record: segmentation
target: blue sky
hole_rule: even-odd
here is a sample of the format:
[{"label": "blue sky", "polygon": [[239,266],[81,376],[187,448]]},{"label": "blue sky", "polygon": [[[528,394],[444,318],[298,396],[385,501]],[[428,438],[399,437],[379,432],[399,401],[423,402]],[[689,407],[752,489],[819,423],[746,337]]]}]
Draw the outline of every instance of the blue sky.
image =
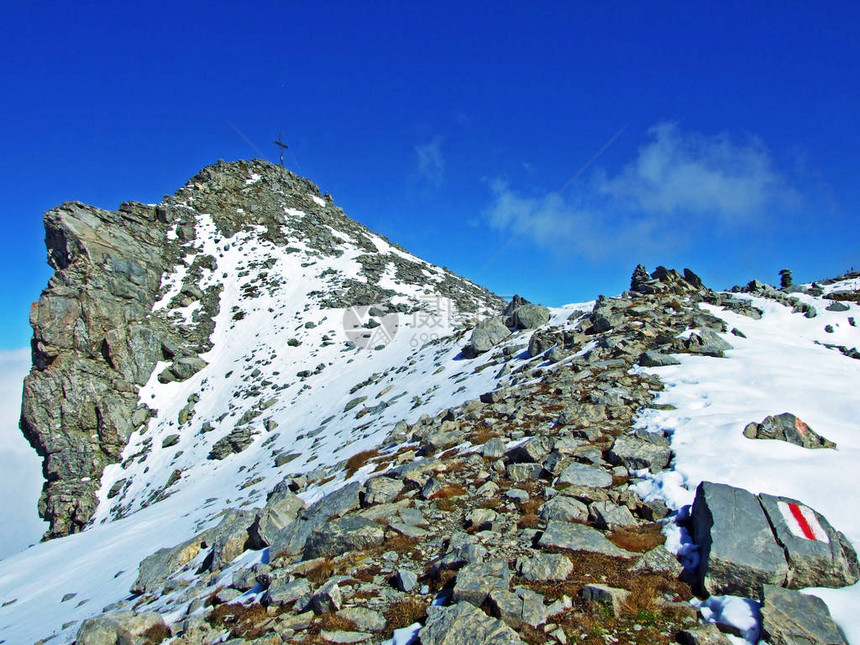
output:
[{"label": "blue sky", "polygon": [[[756,277],[776,282],[778,269],[791,267],[798,281],[823,278],[860,265],[858,216],[858,45],[854,34],[860,13],[857,3],[599,3],[222,3],[65,3],[32,1],[4,5],[0,54],[3,135],[0,139],[0,187],[3,197],[0,270],[6,277],[0,321],[0,349],[24,347],[29,340],[28,310],[51,274],[44,260],[42,212],[69,199],[114,209],[126,198],[155,203],[211,162],[261,156],[277,161],[272,139],[283,129],[289,168],[315,180],[348,214],[414,252],[506,295],[517,293],[549,305],[620,292],[637,263],[694,268],[713,287],[724,288]],[[622,134],[483,271],[485,264],[623,127]]]}]

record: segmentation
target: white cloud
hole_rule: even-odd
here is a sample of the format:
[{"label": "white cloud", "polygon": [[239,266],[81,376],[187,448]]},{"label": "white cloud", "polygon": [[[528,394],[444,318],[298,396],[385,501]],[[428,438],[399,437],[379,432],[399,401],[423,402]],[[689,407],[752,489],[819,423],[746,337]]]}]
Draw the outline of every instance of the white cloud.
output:
[{"label": "white cloud", "polygon": [[591,260],[597,260],[611,253],[633,251],[645,245],[655,249],[667,248],[676,243],[677,231],[658,231],[654,220],[629,214],[608,212],[587,204],[581,195],[574,194],[570,197],[548,194],[537,197],[525,197],[511,189],[506,180],[497,180],[491,183],[494,200],[487,213],[492,228],[528,235],[540,245],[559,254],[575,253]]},{"label": "white cloud", "polygon": [[683,132],[673,123],[661,123],[648,130],[648,140],[639,150],[636,158],[613,177],[599,172],[595,181],[576,184],[558,198],[552,194],[529,196],[512,189],[504,179],[491,182],[493,199],[487,211],[489,223],[495,229],[518,233],[541,208],[546,208],[522,232],[544,247],[562,253],[575,252],[591,260],[635,251],[638,255],[659,253],[686,243],[696,234],[709,229],[728,230],[764,222],[772,205],[790,205],[798,198],[773,167],[770,155],[761,142],[753,137],[738,144],[726,134],[711,136]]},{"label": "white cloud", "polygon": [[434,188],[441,186],[444,182],[445,178],[445,169],[446,165],[444,156],[441,149],[442,143],[442,138],[438,136],[427,142],[415,146],[414,149],[416,157],[416,166],[419,176]]},{"label": "white cloud", "polygon": [[38,518],[36,506],[42,486],[41,461],[22,435],[18,427],[20,412],[23,379],[30,367],[30,349],[0,351],[0,519],[0,559],[20,551],[38,541],[48,525]]},{"label": "white cloud", "polygon": [[769,204],[793,200],[793,195],[775,170],[768,152],[760,140],[749,136],[745,142],[735,143],[725,132],[714,136],[682,132],[675,123],[664,122],[650,128],[648,134],[650,141],[640,149],[637,159],[626,166],[619,175],[604,182],[600,191],[651,214],[672,215],[683,213],[712,217],[720,224],[731,226],[758,219]]}]

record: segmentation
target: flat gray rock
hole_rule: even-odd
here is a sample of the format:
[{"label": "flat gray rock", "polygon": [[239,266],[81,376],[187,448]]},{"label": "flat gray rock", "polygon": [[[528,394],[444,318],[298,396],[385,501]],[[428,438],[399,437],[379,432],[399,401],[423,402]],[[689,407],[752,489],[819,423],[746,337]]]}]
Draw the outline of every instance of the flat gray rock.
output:
[{"label": "flat gray rock", "polygon": [[794,499],[761,494],[759,499],[779,542],[784,548],[788,560],[789,572],[786,586],[795,589],[812,586],[841,587],[853,584],[860,578],[856,553],[844,535],[834,529],[822,515]]},{"label": "flat gray rock", "polygon": [[77,645],[112,645],[116,643],[130,643],[137,642],[148,630],[159,627],[166,629],[165,623],[161,615],[155,612],[143,612],[138,614],[131,611],[124,611],[105,614],[84,620],[78,632],[75,641]]},{"label": "flat gray rock", "polygon": [[558,478],[557,483],[591,487],[596,488],[606,488],[612,486],[612,475],[606,471],[600,468],[576,462],[566,468]]},{"label": "flat gray rock", "polygon": [[538,542],[539,546],[545,548],[552,547],[575,551],[584,551],[593,552],[615,557],[635,557],[637,554],[622,549],[612,544],[599,530],[580,524],[569,523],[552,520],[548,522],[546,528]]},{"label": "flat gray rock", "polygon": [[482,353],[488,351],[511,334],[502,317],[497,316],[485,319],[479,322],[472,333],[470,339],[470,344],[475,353]]},{"label": "flat gray rock", "polygon": [[304,547],[304,559],[310,559],[340,555],[347,552],[360,550],[381,545],[384,540],[384,530],[379,524],[365,518],[356,516],[349,516],[327,522],[311,533]]},{"label": "flat gray rock", "polygon": [[527,580],[534,581],[559,581],[567,579],[573,570],[573,566],[569,558],[563,554],[538,554],[531,557],[517,559],[517,566],[519,575]]},{"label": "flat gray rock", "polygon": [[610,463],[624,466],[630,470],[648,469],[653,473],[659,472],[668,466],[671,458],[671,449],[667,443],[648,441],[632,435],[621,435],[615,441],[607,456]]},{"label": "flat gray rock", "polygon": [[428,607],[428,619],[418,634],[421,645],[525,645],[517,633],[500,620],[489,616],[479,609],[467,602],[461,602],[450,607]]},{"label": "flat gray rock", "polygon": [[679,360],[670,354],[654,350],[648,350],[643,352],[639,359],[639,365],[645,367],[655,367],[675,365],[681,364]]},{"label": "flat gray rock", "polygon": [[553,520],[557,520],[567,522],[585,521],[588,517],[588,507],[580,501],[574,498],[561,495],[557,495],[543,504],[538,511],[540,517],[546,521]]},{"label": "flat gray rock", "polygon": [[772,585],[765,585],[763,591],[763,604],[761,608],[763,635],[771,645],[847,645],[847,641],[843,636],[834,622],[824,601],[816,596],[803,594],[799,592]]},{"label": "flat gray rock", "polygon": [[788,565],[783,551],[772,534],[768,520],[756,497],[746,490],[722,484],[702,482],[697,489],[692,509],[692,539],[699,546],[701,559],[697,572],[698,580],[708,593],[716,595],[728,594],[760,599],[763,584],[784,584],[788,575]]},{"label": "flat gray rock", "polygon": [[458,572],[453,592],[452,599],[455,602],[465,601],[480,606],[493,590],[499,590],[508,591],[510,584],[510,572],[507,561],[503,559],[495,559],[484,562],[468,564]]}]

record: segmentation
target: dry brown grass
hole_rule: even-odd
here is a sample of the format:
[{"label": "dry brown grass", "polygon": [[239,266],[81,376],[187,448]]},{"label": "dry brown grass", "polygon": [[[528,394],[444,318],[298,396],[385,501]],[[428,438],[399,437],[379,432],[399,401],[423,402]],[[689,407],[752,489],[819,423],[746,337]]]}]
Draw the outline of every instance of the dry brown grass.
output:
[{"label": "dry brown grass", "polygon": [[230,636],[237,638],[255,638],[261,636],[265,631],[265,627],[260,624],[267,621],[269,617],[264,607],[258,603],[246,606],[238,603],[232,604],[225,603],[215,607],[206,619],[209,624],[230,630]]},{"label": "dry brown grass", "polygon": [[166,625],[160,624],[156,624],[147,629],[142,635],[145,645],[157,645],[161,643],[172,636],[170,630]]},{"label": "dry brown grass", "polygon": [[635,527],[617,529],[606,536],[611,542],[620,548],[639,553],[643,553],[660,545],[665,542],[665,537],[661,532],[661,527],[656,522]]},{"label": "dry brown grass", "polygon": [[368,583],[373,581],[376,575],[378,575],[381,571],[380,565],[373,564],[360,568],[354,573],[354,577],[359,581]]},{"label": "dry brown grass", "polygon": [[466,491],[464,487],[458,484],[454,484],[445,486],[435,493],[431,495],[429,499],[434,500],[446,499],[454,497],[458,497],[466,494]]},{"label": "dry brown grass", "polygon": [[306,572],[305,576],[307,580],[318,586],[329,579],[336,569],[336,566],[333,560],[328,557],[316,566]]},{"label": "dry brown grass", "polygon": [[335,631],[356,631],[357,627],[356,623],[346,618],[333,613],[328,613],[321,616],[318,625],[319,623],[320,630]]},{"label": "dry brown grass", "polygon": [[359,452],[347,459],[345,466],[346,474],[346,479],[350,478],[354,473],[366,463],[375,457],[379,457],[380,453],[378,449],[372,449]]},{"label": "dry brown grass", "polygon": [[499,436],[498,432],[483,428],[470,433],[466,438],[474,445],[482,445],[486,443],[490,440]]},{"label": "dry brown grass", "polygon": [[410,625],[416,622],[425,622],[428,602],[411,597],[408,597],[392,605],[383,613],[386,620],[386,633],[390,635],[395,629],[399,629]]},{"label": "dry brown grass", "polygon": [[534,529],[539,528],[541,521],[540,517],[536,514],[532,513],[521,514],[517,522],[519,529],[529,528]]},{"label": "dry brown grass", "polygon": [[453,499],[449,498],[435,499],[434,501],[438,509],[444,512],[454,512],[457,508],[457,504]]}]

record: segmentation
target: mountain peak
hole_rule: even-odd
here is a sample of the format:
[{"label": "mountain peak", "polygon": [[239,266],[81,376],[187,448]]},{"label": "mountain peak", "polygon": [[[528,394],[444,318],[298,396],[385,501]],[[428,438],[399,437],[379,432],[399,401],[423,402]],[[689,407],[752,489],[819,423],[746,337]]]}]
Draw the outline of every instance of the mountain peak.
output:
[{"label": "mountain peak", "polygon": [[[46,481],[39,512],[50,522],[49,538],[83,530],[101,504],[114,518],[154,501],[169,487],[141,475],[135,483],[148,491],[128,505],[118,489],[97,495],[105,466],[122,460],[121,468],[131,462],[122,456],[130,437],[151,449],[152,434],[143,438],[152,423],[157,425],[159,412],[141,393],[150,382],[155,389],[191,379],[228,347],[247,347],[248,352],[262,352],[258,339],[266,336],[266,351],[273,355],[292,350],[290,383],[271,380],[246,397],[278,398],[280,391],[300,382],[307,387],[323,368],[351,360],[351,356],[329,353],[386,347],[408,317],[434,316],[439,328],[427,329],[420,345],[463,321],[465,315],[499,311],[505,304],[487,290],[416,257],[345,215],[313,182],[268,162],[256,160],[216,163],[201,170],[174,194],[155,206],[126,201],[114,212],[71,201],[44,215],[49,261],[56,271],[32,312],[34,368],[25,381],[22,430],[43,458]],[[208,422],[217,437],[221,422],[212,417]],[[313,343],[315,352],[295,349]],[[249,413],[251,405],[230,405]]]}]

